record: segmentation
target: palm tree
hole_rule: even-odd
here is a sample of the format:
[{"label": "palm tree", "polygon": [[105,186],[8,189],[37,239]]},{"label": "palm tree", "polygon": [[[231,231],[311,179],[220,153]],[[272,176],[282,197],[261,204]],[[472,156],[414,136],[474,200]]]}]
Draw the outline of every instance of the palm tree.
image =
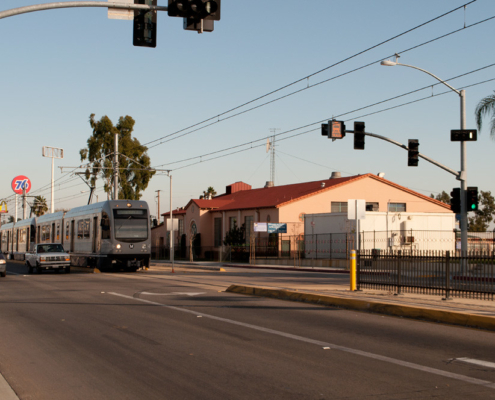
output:
[{"label": "palm tree", "polygon": [[482,127],[482,121],[483,117],[488,116],[486,115],[492,114],[491,122],[490,127],[490,135],[493,140],[495,140],[495,90],[493,94],[488,96],[480,100],[476,108],[475,113],[476,122],[479,132]]},{"label": "palm tree", "polygon": [[45,198],[42,196],[36,196],[33,203],[32,209],[34,214],[38,217],[45,214],[48,210],[47,202]]},{"label": "palm tree", "polygon": [[203,195],[199,198],[209,199],[215,196],[217,193],[213,187],[211,186],[205,191],[203,191]]}]

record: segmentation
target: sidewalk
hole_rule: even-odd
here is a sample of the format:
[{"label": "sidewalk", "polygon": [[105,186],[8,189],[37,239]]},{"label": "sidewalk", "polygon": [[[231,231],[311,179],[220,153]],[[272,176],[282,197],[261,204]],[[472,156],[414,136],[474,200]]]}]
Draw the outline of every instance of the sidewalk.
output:
[{"label": "sidewalk", "polygon": [[[282,300],[308,302],[323,305],[423,320],[484,329],[495,331],[495,300],[483,300],[455,297],[450,300],[444,300],[442,295],[427,295],[406,293],[399,295],[383,290],[372,290],[350,291],[349,284],[334,283],[313,285],[294,280],[284,282],[287,287],[279,288],[267,285],[263,287],[251,285],[231,285],[226,291],[241,294],[277,298]],[[181,262],[176,264],[190,268],[218,271],[234,268],[281,270],[285,271],[349,274],[347,270],[331,268],[294,267],[270,265],[257,265],[226,263]],[[156,265],[170,266],[170,262],[151,261]]]}]

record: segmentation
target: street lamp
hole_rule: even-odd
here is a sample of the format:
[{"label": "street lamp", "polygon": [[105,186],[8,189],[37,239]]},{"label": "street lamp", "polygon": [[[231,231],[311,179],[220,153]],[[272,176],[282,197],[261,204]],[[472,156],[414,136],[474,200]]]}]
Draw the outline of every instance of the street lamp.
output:
[{"label": "street lamp", "polygon": [[[460,200],[461,206],[461,217],[460,221],[461,235],[461,253],[464,254],[467,252],[467,213],[466,200],[467,178],[466,153],[466,141],[460,141],[461,170],[456,178],[461,182]],[[385,60],[381,61],[381,65],[386,66],[394,66],[398,65],[413,68],[421,71],[433,77],[460,96],[460,126],[461,130],[466,129],[465,98],[465,91],[456,89],[435,75],[423,69],[411,65],[403,64],[398,62],[399,55],[395,53],[395,61],[389,60]]]}]

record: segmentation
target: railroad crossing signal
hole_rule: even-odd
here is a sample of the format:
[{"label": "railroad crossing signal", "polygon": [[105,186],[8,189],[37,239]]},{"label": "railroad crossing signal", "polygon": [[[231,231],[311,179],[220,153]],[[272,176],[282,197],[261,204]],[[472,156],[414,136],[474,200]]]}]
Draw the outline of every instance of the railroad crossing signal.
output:
[{"label": "railroad crossing signal", "polygon": [[[133,46],[149,47],[156,48],[157,19],[157,11],[155,10],[148,11],[142,10],[135,10],[134,13],[133,38]],[[157,6],[157,0],[134,0],[134,4],[142,4],[152,6]]]},{"label": "railroad crossing signal", "polygon": [[478,211],[479,205],[478,192],[478,188],[476,187],[467,187],[466,193],[466,197],[467,211]]},{"label": "railroad crossing signal", "polygon": [[419,158],[419,141],[416,139],[409,139],[408,144],[408,166],[418,166]]}]

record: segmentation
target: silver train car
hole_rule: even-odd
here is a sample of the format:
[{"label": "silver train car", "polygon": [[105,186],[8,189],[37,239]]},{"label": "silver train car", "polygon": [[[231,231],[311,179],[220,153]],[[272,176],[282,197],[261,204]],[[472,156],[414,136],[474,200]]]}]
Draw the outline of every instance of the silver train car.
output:
[{"label": "silver train car", "polygon": [[1,251],[16,259],[23,260],[25,252],[29,249],[31,244],[46,243],[61,243],[71,256],[71,266],[90,267],[95,267],[101,270],[117,269],[134,271],[141,267],[149,267],[151,252],[151,241],[149,207],[145,201],[129,200],[110,200],[71,209],[67,213],[59,212],[4,225],[0,228],[1,242]]}]

